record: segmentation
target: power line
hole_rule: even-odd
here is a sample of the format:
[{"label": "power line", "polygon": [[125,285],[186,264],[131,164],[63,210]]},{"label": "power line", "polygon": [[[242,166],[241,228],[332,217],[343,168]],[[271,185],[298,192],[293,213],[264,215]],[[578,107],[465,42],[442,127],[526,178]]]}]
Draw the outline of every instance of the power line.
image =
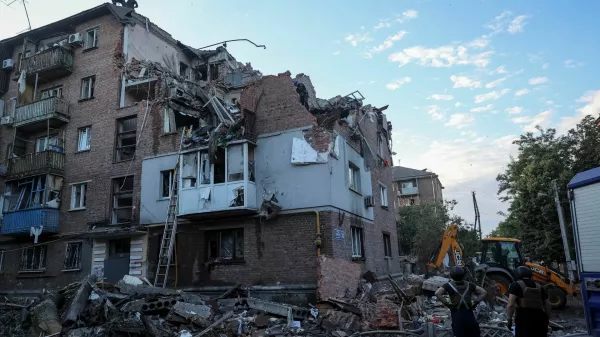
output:
[{"label": "power line", "polygon": [[31,29],[31,24],[28,13],[27,8],[25,2],[25,0],[21,0],[24,8],[25,10],[26,16],[28,21],[29,29],[30,31]]}]

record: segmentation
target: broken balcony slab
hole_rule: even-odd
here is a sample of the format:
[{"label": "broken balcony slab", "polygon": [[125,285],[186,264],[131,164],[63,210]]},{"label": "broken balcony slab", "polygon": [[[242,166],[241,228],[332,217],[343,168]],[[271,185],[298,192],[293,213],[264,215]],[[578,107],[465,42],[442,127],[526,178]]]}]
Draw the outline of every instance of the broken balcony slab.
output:
[{"label": "broken balcony slab", "polygon": [[125,87],[125,92],[131,95],[140,100],[151,99],[155,98],[155,91],[158,80],[157,76],[156,77],[141,79],[131,80],[126,80]]}]

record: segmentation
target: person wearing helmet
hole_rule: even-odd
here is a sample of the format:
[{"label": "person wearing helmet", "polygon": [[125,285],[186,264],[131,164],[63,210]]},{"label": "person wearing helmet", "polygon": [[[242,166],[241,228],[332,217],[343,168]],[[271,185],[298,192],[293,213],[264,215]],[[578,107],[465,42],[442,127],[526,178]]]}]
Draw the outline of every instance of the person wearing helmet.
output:
[{"label": "person wearing helmet", "polygon": [[[464,268],[459,266],[453,266],[450,271],[450,275],[451,281],[445,284],[437,290],[435,294],[438,299],[451,310],[452,328],[454,336],[459,337],[480,337],[480,330],[479,325],[474,316],[473,309],[484,299],[487,294],[484,289],[471,283],[465,281],[466,272]],[[450,301],[448,301],[443,297],[444,293],[449,295]],[[475,300],[471,297],[476,296]]]},{"label": "person wearing helmet", "polygon": [[507,325],[511,330],[513,322],[513,316],[516,308],[515,323],[515,337],[546,337],[551,310],[551,306],[548,300],[548,295],[545,289],[539,283],[532,281],[532,272],[527,266],[519,266],[516,270],[517,280],[510,285],[509,290],[509,297],[507,309],[508,322]]}]

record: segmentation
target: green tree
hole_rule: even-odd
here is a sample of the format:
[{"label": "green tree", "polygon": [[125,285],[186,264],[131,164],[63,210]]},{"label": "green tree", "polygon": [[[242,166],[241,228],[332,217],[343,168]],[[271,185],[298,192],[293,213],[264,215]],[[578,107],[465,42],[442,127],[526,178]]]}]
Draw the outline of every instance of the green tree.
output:
[{"label": "green tree", "polygon": [[600,130],[596,125],[593,118],[587,115],[576,127],[563,136],[558,136],[553,128],[544,130],[538,127],[539,134],[527,133],[514,142],[518,147],[518,155],[510,160],[504,173],[497,175],[501,200],[510,203],[505,221],[501,222],[492,235],[522,238],[525,253],[535,259],[550,262],[559,262],[565,260],[559,224],[551,187],[552,180],[556,180],[559,187],[559,195],[565,212],[567,224],[570,224],[570,216],[566,186],[575,173],[595,167],[600,165]]}]

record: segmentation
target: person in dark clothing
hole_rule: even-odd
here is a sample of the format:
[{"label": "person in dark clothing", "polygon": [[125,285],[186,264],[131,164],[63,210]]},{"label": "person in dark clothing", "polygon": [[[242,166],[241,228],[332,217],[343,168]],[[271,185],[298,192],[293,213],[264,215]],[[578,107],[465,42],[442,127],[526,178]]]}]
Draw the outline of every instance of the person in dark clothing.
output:
[{"label": "person in dark clothing", "polygon": [[548,333],[549,316],[551,312],[551,306],[548,300],[548,294],[542,286],[531,279],[532,273],[528,267],[524,266],[519,266],[516,271],[518,281],[513,282],[510,286],[509,291],[509,297],[507,309],[508,322],[507,326],[511,330],[513,322],[513,316],[516,308],[515,325],[515,337],[546,337]]},{"label": "person in dark clothing", "polygon": [[[474,316],[473,309],[484,299],[487,294],[484,289],[471,283],[464,281],[465,275],[465,269],[459,266],[454,266],[450,272],[451,281],[445,284],[437,290],[435,294],[440,301],[450,308],[451,312],[452,326],[454,337],[480,337],[480,327]],[[442,296],[447,293],[451,301],[446,301]],[[471,298],[475,295],[476,297],[475,301]]]}]

